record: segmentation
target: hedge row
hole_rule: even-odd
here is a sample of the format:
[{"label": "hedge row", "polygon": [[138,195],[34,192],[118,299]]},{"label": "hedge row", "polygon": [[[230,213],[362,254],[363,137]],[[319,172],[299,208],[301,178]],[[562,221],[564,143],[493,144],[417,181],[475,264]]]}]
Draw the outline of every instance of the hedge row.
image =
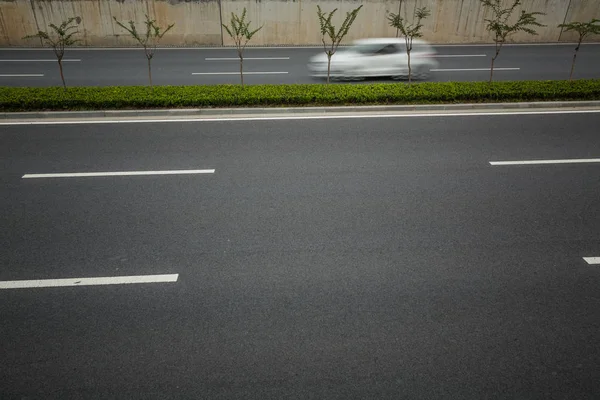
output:
[{"label": "hedge row", "polygon": [[352,104],[396,104],[535,101],[566,100],[600,100],[600,80],[578,80],[574,81],[540,81],[484,82],[450,82],[405,84],[399,83],[367,84],[345,84],[259,85],[242,87],[237,85],[191,86],[160,86],[152,88],[139,86],[123,87],[75,87],[65,90],[57,87],[47,88],[16,88],[0,87],[0,111],[69,110],[195,107],[200,108],[217,107],[341,105]]}]

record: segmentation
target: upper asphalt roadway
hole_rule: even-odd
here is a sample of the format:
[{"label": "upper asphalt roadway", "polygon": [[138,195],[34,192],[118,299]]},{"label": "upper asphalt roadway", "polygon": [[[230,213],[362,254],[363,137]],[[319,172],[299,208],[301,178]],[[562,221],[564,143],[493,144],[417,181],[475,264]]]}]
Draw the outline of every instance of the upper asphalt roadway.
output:
[{"label": "upper asphalt roadway", "polygon": [[[229,48],[210,48],[194,49],[169,48],[157,50],[153,63],[153,81],[159,85],[197,85],[239,83],[239,68],[236,50]],[[143,85],[148,84],[146,60],[142,49],[67,49],[64,65],[67,84],[73,86]],[[574,44],[550,44],[546,45],[505,45],[496,63],[495,80],[525,80],[568,79],[574,48]],[[322,48],[289,48],[247,48],[245,54],[245,81],[249,84],[308,83],[321,82],[310,77],[306,66],[311,56],[322,52]],[[55,86],[61,84],[54,54],[50,49],[0,49],[0,86]],[[436,46],[440,66],[431,76],[430,81],[479,81],[488,79],[493,46],[487,45]],[[579,54],[575,74],[575,78],[600,78],[600,44],[583,44]],[[376,82],[385,82],[379,78]]]},{"label": "upper asphalt roadway", "polygon": [[0,123],[0,399],[7,399],[258,399],[578,399],[598,399],[600,388],[600,207],[598,192],[600,168],[599,112],[558,111],[537,114],[423,115],[294,120],[150,121],[39,124],[34,126]]}]

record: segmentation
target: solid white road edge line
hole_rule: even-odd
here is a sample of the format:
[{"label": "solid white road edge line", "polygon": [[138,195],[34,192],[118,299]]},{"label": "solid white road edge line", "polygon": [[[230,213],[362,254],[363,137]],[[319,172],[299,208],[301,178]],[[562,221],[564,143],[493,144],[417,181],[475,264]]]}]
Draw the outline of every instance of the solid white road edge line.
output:
[{"label": "solid white road edge line", "polygon": [[163,275],[148,275],[128,276],[106,277],[84,278],[51,279],[33,280],[0,281],[0,289],[12,289],[35,288],[57,287],[80,286],[114,285],[119,284],[163,283],[177,282],[179,274],[165,274]]},{"label": "solid white road edge line", "polygon": [[[57,60],[55,59],[0,59],[0,62],[55,62],[56,64]],[[82,60],[80,59],[63,59],[62,62],[79,62]]]},{"label": "solid white road edge line", "polygon": [[[490,71],[490,68],[459,68],[457,69],[430,69],[431,72],[459,72],[478,71]],[[520,68],[494,68],[494,71],[513,71],[520,70]]]},{"label": "solid white road edge line", "polygon": [[43,74],[0,74],[0,77],[42,77],[45,75]]},{"label": "solid white road edge line", "polygon": [[[291,58],[289,57],[247,57],[249,58],[244,57],[244,60],[288,60]],[[239,57],[233,57],[229,58],[225,57],[220,58],[216,57],[218,58],[205,58],[206,61],[239,61]]]},{"label": "solid white road edge line", "polygon": [[110,172],[100,172],[78,173],[58,173],[36,174],[26,174],[22,176],[22,179],[42,178],[55,178],[78,177],[93,177],[116,176],[129,176],[152,175],[165,175],[188,174],[211,174],[216,171],[213,169],[205,169],[201,170],[178,170],[156,171],[132,171]]},{"label": "solid white road edge line", "polygon": [[600,264],[600,257],[583,257],[584,260],[590,265],[596,265]]},{"label": "solid white road edge line", "polygon": [[[208,72],[204,73],[192,73],[192,75],[238,75],[241,73],[239,72]],[[278,72],[269,71],[265,72],[243,72],[244,75],[259,75],[278,74],[288,74],[288,72]]]},{"label": "solid white road edge line", "polygon": [[560,164],[583,163],[600,163],[600,157],[595,159],[567,159],[545,160],[535,160],[513,161],[489,161],[490,165],[496,166],[509,165],[531,165],[554,164]]},{"label": "solid white road edge line", "polygon": [[0,126],[44,125],[74,125],[97,124],[120,124],[143,123],[161,123],[204,122],[265,121],[290,120],[317,120],[340,119],[360,119],[383,118],[415,118],[438,117],[504,116],[525,115],[595,114],[600,113],[600,109],[591,109],[593,110],[543,111],[508,111],[484,112],[426,113],[404,114],[357,114],[337,115],[316,115],[310,116],[302,115],[280,116],[253,117],[195,118],[152,119],[106,120],[91,119],[77,120],[58,120],[50,121],[46,120],[34,121],[0,122]]}]

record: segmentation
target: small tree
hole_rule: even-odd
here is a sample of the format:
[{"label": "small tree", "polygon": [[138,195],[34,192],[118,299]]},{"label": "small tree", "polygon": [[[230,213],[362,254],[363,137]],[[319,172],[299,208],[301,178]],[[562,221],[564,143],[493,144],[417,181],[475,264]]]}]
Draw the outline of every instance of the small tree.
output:
[{"label": "small tree", "polygon": [[[319,5],[317,5],[317,12],[319,20],[321,33],[321,39],[328,59],[327,80],[328,85],[330,81],[330,76],[331,58],[335,53],[341,41],[347,34],[358,13],[362,7],[362,5],[350,12],[346,12],[346,17],[340,28],[337,32],[335,27],[331,21],[333,16],[337,10],[337,8],[326,15],[321,9]],[[325,38],[326,34],[331,43],[327,45]]]},{"label": "small tree", "polygon": [[243,53],[247,44],[250,40],[258,31],[262,29],[262,25],[254,30],[250,30],[251,21],[245,21],[247,11],[244,7],[241,17],[232,12],[231,15],[230,26],[223,24],[222,25],[230,36],[234,42],[237,50],[240,61],[240,75],[242,88],[244,86],[243,69]]},{"label": "small tree", "polygon": [[511,6],[507,8],[502,8],[502,0],[480,0],[484,7],[492,9],[492,18],[485,20],[486,24],[486,29],[494,35],[495,49],[495,55],[492,57],[490,75],[490,81],[492,83],[494,64],[504,43],[506,42],[507,38],[520,31],[526,32],[531,35],[537,35],[537,32],[531,27],[541,27],[545,26],[537,21],[536,17],[540,15],[545,15],[545,13],[537,12],[527,12],[523,9],[517,21],[513,24],[509,24],[508,21],[517,7],[521,5],[521,0],[514,0]]},{"label": "small tree", "polygon": [[72,23],[78,24],[80,21],[80,17],[72,17],[65,21],[64,21],[58,26],[51,24],[49,26],[53,31],[52,35],[45,31],[38,31],[38,33],[33,35],[25,36],[24,39],[40,38],[42,45],[46,44],[52,47],[58,62],[60,75],[65,91],[66,89],[66,84],[64,76],[62,62],[65,52],[65,48],[71,46],[79,41],[79,39],[74,39],[73,36],[78,33],[76,25]]},{"label": "small tree", "polygon": [[145,34],[140,34],[137,29],[133,21],[128,21],[129,26],[127,26],[121,22],[119,22],[114,16],[113,18],[118,25],[129,33],[144,49],[147,59],[149,83],[152,88],[152,82],[151,61],[153,58],[158,44],[163,37],[175,24],[168,25],[164,30],[156,24],[156,20],[152,20],[146,13],[145,17],[146,19],[144,23],[146,27]]},{"label": "small tree", "polygon": [[588,22],[574,22],[562,24],[558,25],[558,27],[563,28],[565,32],[573,31],[577,32],[579,36],[577,45],[573,56],[569,79],[572,80],[577,55],[582,42],[586,37],[592,34],[600,34],[600,19],[593,19]]},{"label": "small tree", "polygon": [[390,13],[388,20],[391,26],[395,28],[403,34],[406,46],[408,61],[408,76],[409,86],[411,83],[412,76],[411,59],[411,52],[414,38],[423,37],[421,30],[423,26],[421,21],[431,14],[429,10],[426,7],[415,9],[412,23],[407,23],[407,21],[398,14]]}]

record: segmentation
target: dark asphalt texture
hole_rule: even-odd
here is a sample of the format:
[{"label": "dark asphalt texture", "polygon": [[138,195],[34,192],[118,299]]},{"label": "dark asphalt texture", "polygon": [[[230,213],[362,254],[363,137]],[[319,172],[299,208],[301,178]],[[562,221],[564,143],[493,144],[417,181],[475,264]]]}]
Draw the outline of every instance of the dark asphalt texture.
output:
[{"label": "dark asphalt texture", "polygon": [[[0,224],[0,280],[180,273],[178,283],[10,290],[0,290],[0,399],[7,399],[540,399],[597,399],[600,392],[600,267],[585,264],[583,256],[600,256],[599,164],[491,167],[488,161],[598,157],[600,114],[582,115],[490,116],[410,118],[98,125],[2,126],[0,133]],[[183,169],[216,168],[215,175],[85,178],[22,180],[24,173]]]},{"label": "dark asphalt texture", "polygon": [[[239,64],[238,60],[222,61],[207,61],[206,58],[234,58],[238,56],[234,49],[158,49],[153,60],[153,82],[158,85],[194,85],[239,83]],[[64,58],[81,60],[81,62],[64,62],[65,75],[68,86],[147,85],[148,80],[146,59],[142,50],[88,50],[68,49]],[[573,45],[539,45],[535,46],[505,46],[496,62],[495,68],[521,68],[515,71],[496,71],[495,80],[527,80],[568,79],[574,49]],[[245,60],[245,72],[286,72],[286,74],[264,75],[246,75],[245,80],[247,84],[317,83],[323,80],[310,78],[307,66],[310,57],[321,52],[321,48],[247,48],[245,58],[289,57],[289,60]],[[14,50],[0,49],[0,75],[23,74],[44,74],[44,77],[0,77],[0,86],[61,86],[57,63],[53,62],[10,62],[1,60],[24,60],[39,59],[52,60],[55,54],[50,50]],[[438,55],[446,56],[469,55],[485,55],[485,57],[439,57],[440,69],[458,69],[489,68],[494,49],[490,46],[453,46],[436,48]],[[579,53],[575,71],[575,78],[600,78],[600,45],[584,43]],[[433,72],[430,81],[480,81],[489,79],[489,71],[443,71]],[[192,73],[224,73],[235,73],[231,75],[192,75]],[[391,80],[377,79],[366,82],[396,82]]]}]

